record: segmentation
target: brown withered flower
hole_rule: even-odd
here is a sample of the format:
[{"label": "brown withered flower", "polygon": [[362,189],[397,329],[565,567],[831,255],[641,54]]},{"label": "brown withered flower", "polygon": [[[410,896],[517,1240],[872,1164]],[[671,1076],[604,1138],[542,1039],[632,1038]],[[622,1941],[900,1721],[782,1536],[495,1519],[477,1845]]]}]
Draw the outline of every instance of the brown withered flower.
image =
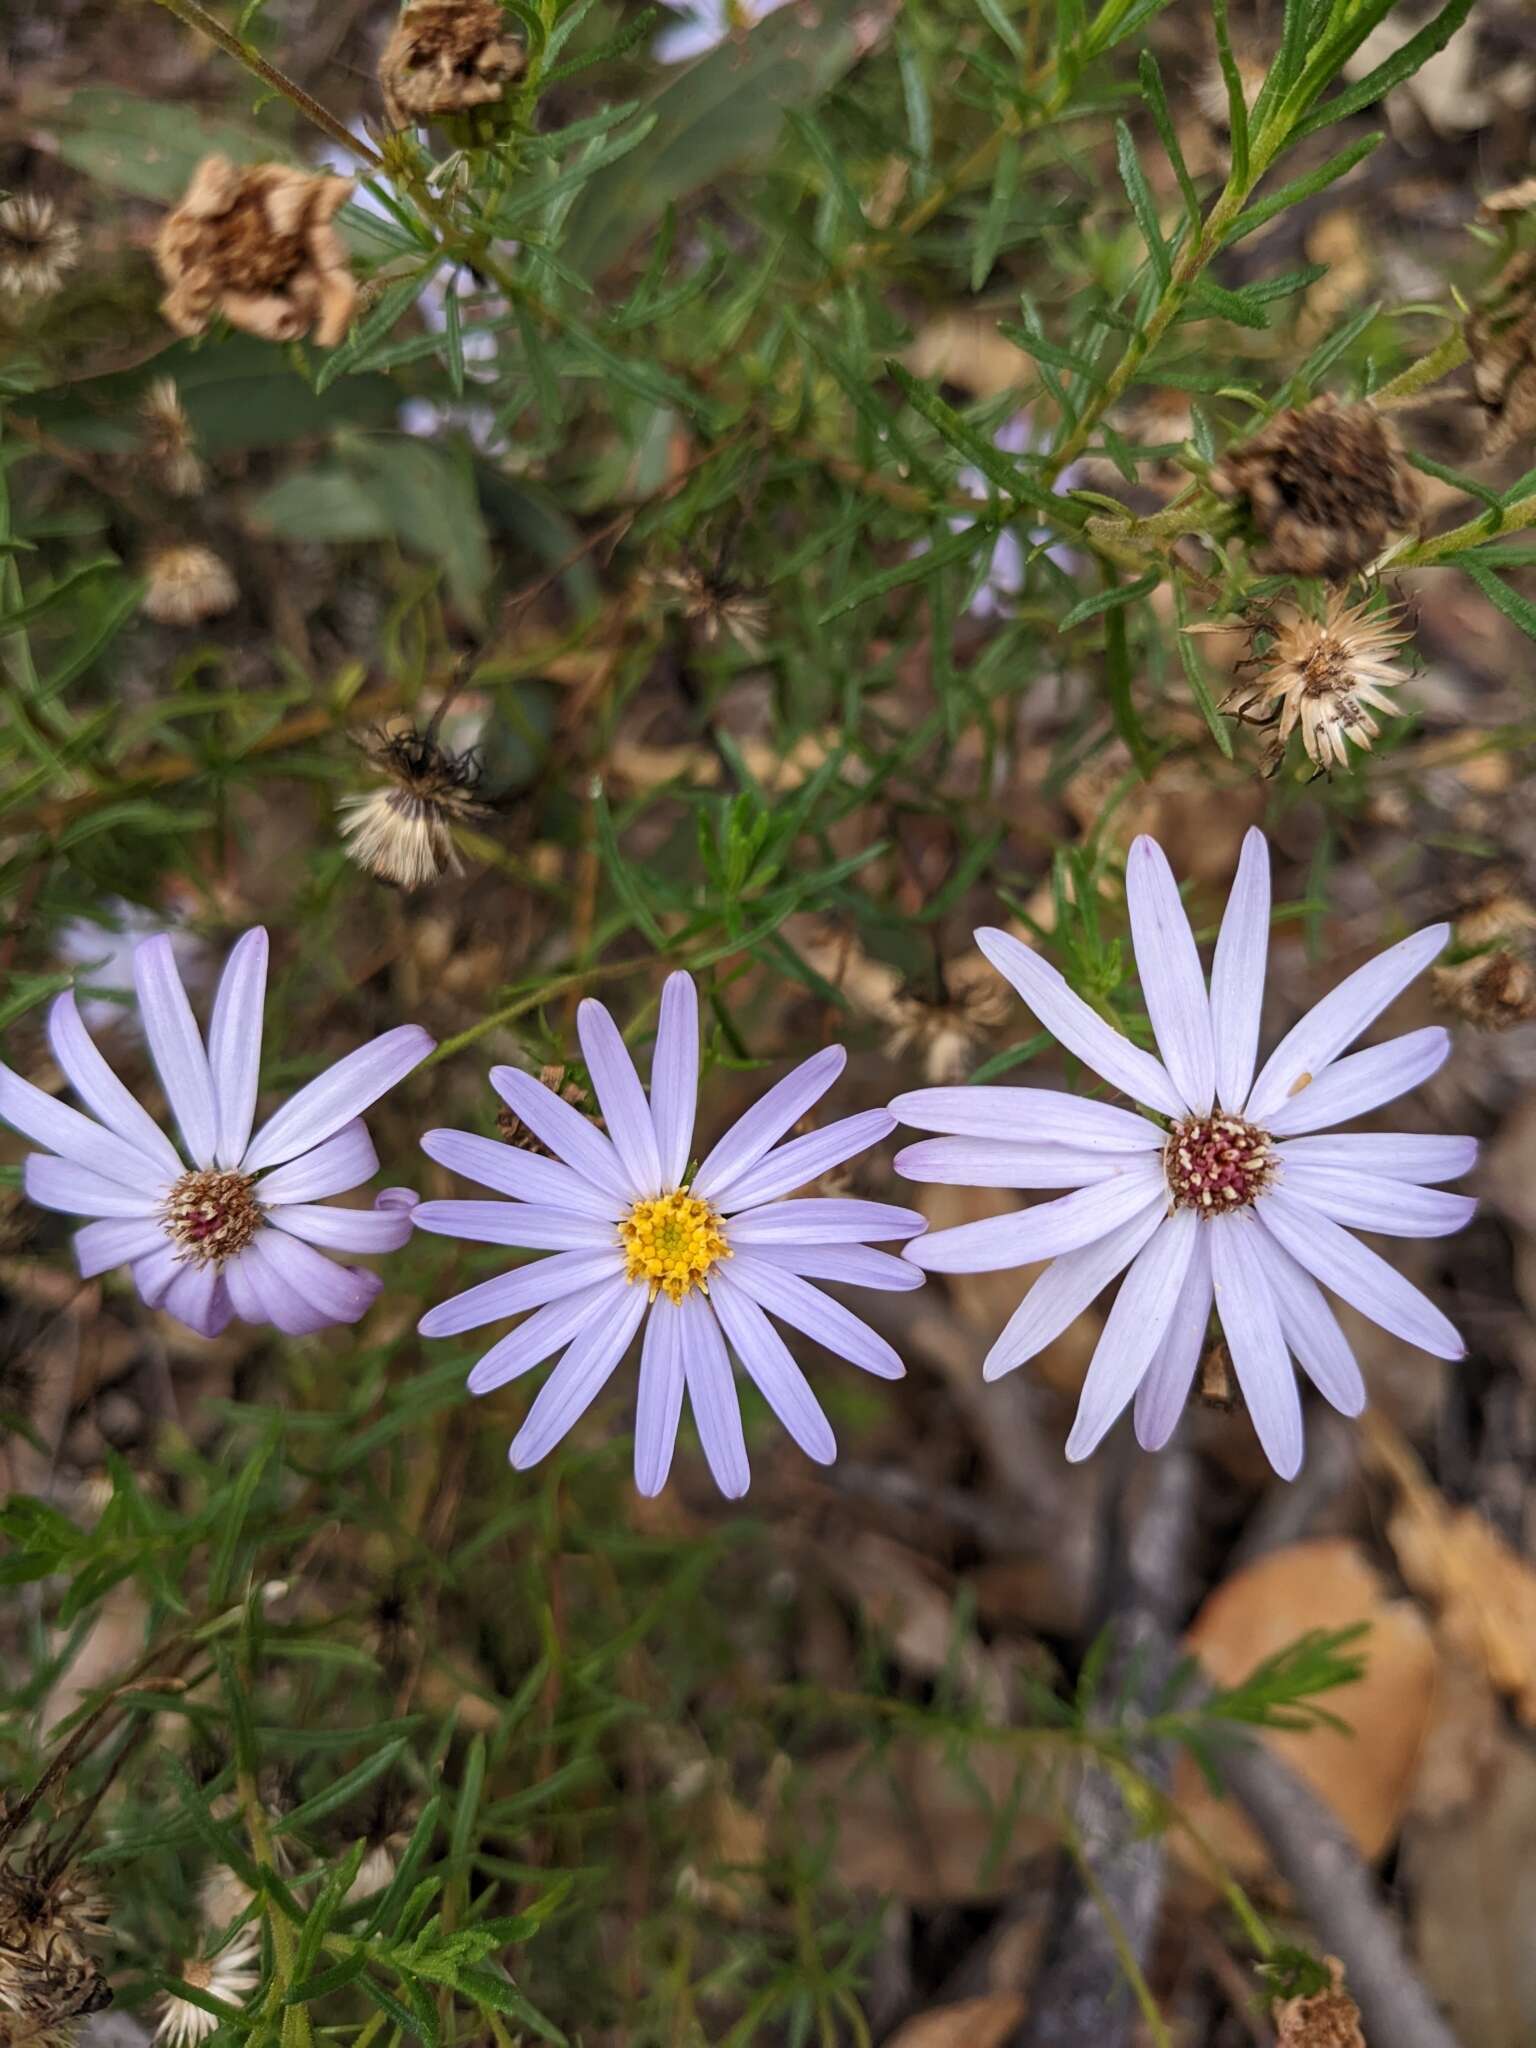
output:
[{"label": "brown withered flower", "polygon": [[1367,751],[1381,730],[1371,711],[1393,712],[1395,706],[1385,693],[1407,679],[1392,657],[1410,636],[1397,628],[1401,615],[1390,611],[1373,612],[1367,603],[1349,606],[1338,593],[1332,593],[1321,621],[1294,610],[1279,616],[1266,612],[1253,629],[1270,635],[1267,648],[1241,665],[1252,672],[1223,698],[1221,710],[1250,723],[1278,726],[1266,766],[1272,773],[1280,767],[1291,734],[1299,724],[1306,753],[1322,772],[1346,764],[1349,743]]},{"label": "brown withered flower", "polygon": [[387,115],[393,127],[402,128],[498,101],[506,83],[517,77],[525,64],[522,44],[504,33],[508,22],[497,0],[420,0],[401,15],[381,55],[378,74]]},{"label": "brown withered flower", "polygon": [[1484,452],[1489,455],[1501,453],[1536,426],[1536,249],[1517,252],[1482,296],[1464,324],[1464,334],[1472,366],[1473,387],[1485,418]]},{"label": "brown withered flower", "polygon": [[144,453],[165,488],[175,496],[194,496],[202,490],[205,479],[203,466],[195,450],[192,429],[173,378],[163,376],[152,381],[139,401],[139,411],[143,424]]},{"label": "brown withered flower", "polygon": [[183,626],[201,623],[228,613],[238,603],[238,586],[226,563],[210,549],[198,543],[168,545],[153,552],[146,564],[148,587],[141,604],[144,614],[157,623]]},{"label": "brown withered flower", "polygon": [[52,1868],[44,1850],[36,1849],[0,1863],[0,2018],[11,2016],[11,2032],[49,2032],[108,2006],[112,1993],[88,1946],[104,1932],[111,1909],[73,1867]]},{"label": "brown withered flower", "polygon": [[78,261],[81,237],[78,227],[63,217],[53,200],[36,194],[14,194],[0,201],[0,290],[13,296],[41,298],[53,295]]},{"label": "brown withered flower", "polygon": [[182,335],[199,335],[219,312],[235,327],[267,340],[286,342],[311,333],[321,346],[333,346],[343,338],[353,312],[357,289],[333,218],[353,189],[353,180],[272,163],[238,166],[222,155],[209,155],[198,165],[180,205],[164,221],[155,244],[155,260],[168,290],[161,309],[168,322]]},{"label": "brown withered flower", "polygon": [[431,733],[413,727],[394,731],[380,729],[358,741],[383,783],[374,790],[341,798],[337,808],[343,814],[339,829],[355,862],[377,878],[409,891],[436,881],[443,873],[463,874],[463,866],[453,839],[453,827],[490,815],[490,807],[480,800],[481,767],[474,749],[455,754],[441,747]]},{"label": "brown withered flower", "polygon": [[1393,534],[1415,528],[1421,512],[1419,485],[1393,428],[1368,404],[1341,405],[1325,396],[1303,408],[1282,411],[1251,439],[1231,450],[1211,476],[1212,487],[1225,496],[1245,499],[1261,539],[1252,559],[1260,573],[1282,573],[1341,581],[1369,566]]},{"label": "brown withered flower", "polygon": [[697,628],[704,643],[712,647],[727,633],[748,656],[761,653],[769,618],[767,599],[754,595],[718,569],[692,564],[657,572],[653,579],[656,587],[676,598],[681,615]]},{"label": "brown withered flower", "polygon": [[1329,1989],[1284,2000],[1275,2007],[1273,2015],[1277,2029],[1276,2048],[1367,2048],[1358,2006],[1343,1987],[1342,1967],[1336,1959],[1328,1958],[1328,1967],[1333,1981]]},{"label": "brown withered flower", "polygon": [[1536,1016],[1536,974],[1528,958],[1508,947],[1500,947],[1459,962],[1434,968],[1430,976],[1432,992],[1441,1004],[1476,1027],[1487,1030],[1503,1030]]}]

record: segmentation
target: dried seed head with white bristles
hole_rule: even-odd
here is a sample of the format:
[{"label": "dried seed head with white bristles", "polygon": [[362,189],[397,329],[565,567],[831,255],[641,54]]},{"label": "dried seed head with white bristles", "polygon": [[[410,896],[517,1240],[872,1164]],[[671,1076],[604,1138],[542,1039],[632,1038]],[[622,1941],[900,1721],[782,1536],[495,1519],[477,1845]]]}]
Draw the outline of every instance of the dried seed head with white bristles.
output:
[{"label": "dried seed head with white bristles", "polygon": [[0,1864],[0,2015],[9,2015],[32,2030],[47,2031],[103,2009],[111,2000],[111,1992],[87,1945],[102,1935],[110,1915],[109,1903],[71,1868],[51,1870],[45,1852],[37,1851]]},{"label": "dried seed head with white bristles", "polygon": [[141,607],[146,616],[160,624],[187,626],[227,614],[238,602],[239,588],[229,567],[210,549],[198,543],[171,544],[152,553],[146,565],[148,585]]},{"label": "dried seed head with white bristles", "polygon": [[344,797],[336,807],[343,815],[340,830],[353,860],[373,876],[409,891],[436,881],[445,872],[458,875],[464,870],[453,839],[453,827],[489,815],[489,807],[478,798],[482,770],[474,750],[456,754],[441,748],[431,734],[414,729],[375,733],[361,742],[373,767],[386,781],[370,792]]},{"label": "dried seed head with white bristles", "polygon": [[1224,698],[1222,709],[1251,723],[1279,723],[1269,769],[1277,770],[1292,732],[1300,725],[1304,750],[1322,772],[1346,764],[1349,742],[1366,751],[1380,730],[1371,710],[1392,714],[1396,708],[1386,693],[1407,679],[1393,657],[1410,636],[1398,629],[1399,613],[1371,610],[1367,603],[1349,606],[1336,594],[1330,597],[1322,621],[1295,612],[1279,621],[1267,616],[1254,631],[1267,630],[1271,636],[1268,648],[1246,665],[1258,670]]},{"label": "dried seed head with white bristles", "polygon": [[[226,2004],[242,2008],[260,1981],[260,1939],[254,1929],[245,1929],[214,1957],[191,1957],[183,1961],[176,1973],[186,1985]],[[221,2023],[217,2015],[173,1992],[161,1997],[159,2019],[153,2039],[165,2048],[194,2048],[217,2030]]]},{"label": "dried seed head with white bristles", "polygon": [[139,412],[144,424],[144,452],[165,488],[176,496],[194,496],[202,490],[205,479],[204,467],[194,448],[191,424],[182,405],[175,381],[168,376],[153,380],[140,399]]},{"label": "dried seed head with white bristles", "polygon": [[0,201],[0,291],[19,297],[44,298],[55,293],[78,262],[81,237],[77,226],[63,217],[52,200],[34,194],[17,194]]}]

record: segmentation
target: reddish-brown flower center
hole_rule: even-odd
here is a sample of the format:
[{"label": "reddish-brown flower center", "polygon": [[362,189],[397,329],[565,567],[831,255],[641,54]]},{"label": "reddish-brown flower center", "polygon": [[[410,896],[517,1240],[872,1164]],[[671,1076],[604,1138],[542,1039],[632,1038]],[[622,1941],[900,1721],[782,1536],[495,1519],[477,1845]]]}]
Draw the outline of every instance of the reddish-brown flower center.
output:
[{"label": "reddish-brown flower center", "polygon": [[254,1195],[255,1177],[232,1170],[197,1170],[186,1175],[172,1187],[161,1212],[162,1220],[181,1257],[194,1264],[220,1263],[244,1249],[255,1235],[262,1221],[262,1210]]},{"label": "reddish-brown flower center", "polygon": [[1165,1174],[1176,1206],[1191,1207],[1208,1217],[1252,1203],[1267,1185],[1274,1171],[1275,1156],[1268,1133],[1238,1117],[1215,1114],[1186,1120],[1171,1130],[1164,1152]]}]

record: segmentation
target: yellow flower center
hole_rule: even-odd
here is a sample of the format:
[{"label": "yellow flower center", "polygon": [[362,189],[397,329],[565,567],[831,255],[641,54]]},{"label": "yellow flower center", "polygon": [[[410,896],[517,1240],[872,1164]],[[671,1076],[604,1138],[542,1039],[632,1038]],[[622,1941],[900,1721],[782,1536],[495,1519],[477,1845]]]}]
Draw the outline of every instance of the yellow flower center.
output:
[{"label": "yellow flower center", "polygon": [[646,1281],[652,1300],[662,1290],[677,1304],[694,1286],[707,1293],[706,1275],[718,1260],[732,1256],[724,1235],[722,1218],[705,1202],[681,1189],[658,1198],[639,1200],[618,1230],[627,1258],[626,1281]]}]

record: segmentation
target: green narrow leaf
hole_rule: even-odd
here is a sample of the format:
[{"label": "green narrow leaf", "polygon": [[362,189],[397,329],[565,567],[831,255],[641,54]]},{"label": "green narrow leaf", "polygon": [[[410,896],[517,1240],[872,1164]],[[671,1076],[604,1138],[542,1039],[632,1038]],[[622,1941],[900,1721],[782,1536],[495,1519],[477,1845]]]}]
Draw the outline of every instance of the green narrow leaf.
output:
[{"label": "green narrow leaf", "polygon": [[667,949],[667,939],[637,883],[629,862],[619,845],[611,812],[605,792],[598,786],[593,797],[599,849],[604,867],[615,889],[648,940],[661,952]]},{"label": "green narrow leaf", "polygon": [[1001,146],[986,209],[972,254],[970,284],[973,293],[979,292],[991,271],[1013,212],[1022,153],[1017,139],[1010,134]]},{"label": "green narrow leaf", "polygon": [[1234,743],[1226,720],[1221,716],[1192,636],[1186,631],[1187,615],[1186,595],[1182,584],[1176,576],[1173,580],[1177,626],[1176,639],[1182,667],[1192,695],[1213,737],[1224,756],[1229,760],[1234,758]]},{"label": "green narrow leaf", "polygon": [[1202,216],[1199,201],[1182,152],[1155,56],[1149,49],[1143,49],[1139,64],[1139,80],[1143,96],[1184,198],[1187,215],[1192,229],[1198,227]]},{"label": "green narrow leaf", "polygon": [[315,376],[314,388],[317,395],[322,394],[340,377],[369,366],[374,350],[384,344],[396,323],[415,302],[437,268],[435,261],[387,285],[365,316],[342,342],[324,358]]},{"label": "green narrow leaf", "polygon": [[1461,557],[1460,565],[1482,593],[1527,636],[1536,641],[1536,606],[1515,591],[1473,554]]},{"label": "green narrow leaf", "polygon": [[[1294,132],[1297,140],[1327,125],[1350,116],[1384,97],[1392,88],[1412,76],[1435,54],[1443,49],[1470,14],[1473,0],[1449,0],[1449,4],[1387,59],[1345,91],[1315,109]],[[1321,91],[1365,38],[1363,34],[1352,41],[1349,49],[1325,67],[1319,62],[1320,78],[1315,90]],[[1391,10],[1392,0],[1376,8],[1371,27]]]},{"label": "green narrow leaf", "polygon": [[1363,161],[1384,139],[1383,131],[1375,131],[1359,139],[1307,174],[1282,186],[1238,216],[1223,238],[1223,247],[1229,246],[1280,214],[1289,210],[1341,178]]},{"label": "green narrow leaf", "polygon": [[1063,632],[1099,616],[1121,609],[1157,588],[1162,579],[1161,570],[1154,569],[1127,585],[1112,584],[1088,597],[1072,608],[1059,622],[1058,631]]},{"label": "green narrow leaf", "polygon": [[1212,16],[1219,63],[1227,89],[1230,130],[1230,189],[1240,191],[1248,185],[1250,157],[1249,113],[1241,75],[1231,46],[1226,0],[1212,0]]},{"label": "green narrow leaf", "polygon": [[967,560],[978,546],[989,543],[988,529],[979,525],[950,535],[944,540],[905,561],[882,570],[844,591],[837,601],[819,616],[817,624],[824,625],[878,596],[936,575],[954,563]]},{"label": "green narrow leaf", "polygon": [[975,428],[929,386],[891,358],[886,365],[887,373],[898,383],[909,402],[949,444],[1014,503],[1027,502],[1061,524],[1062,502],[1035,479],[1029,470]]},{"label": "green narrow leaf", "polygon": [[263,1441],[247,1460],[226,1497],[220,1505],[220,1534],[209,1568],[208,1605],[216,1611],[229,1600],[235,1555],[255,1493],[275,1452],[281,1427],[281,1416],[269,1419]]},{"label": "green narrow leaf", "polygon": [[1134,141],[1125,121],[1115,123],[1117,164],[1153,269],[1161,286],[1166,289],[1171,279],[1171,266],[1167,248],[1158,225],[1155,204],[1140,164]]}]

